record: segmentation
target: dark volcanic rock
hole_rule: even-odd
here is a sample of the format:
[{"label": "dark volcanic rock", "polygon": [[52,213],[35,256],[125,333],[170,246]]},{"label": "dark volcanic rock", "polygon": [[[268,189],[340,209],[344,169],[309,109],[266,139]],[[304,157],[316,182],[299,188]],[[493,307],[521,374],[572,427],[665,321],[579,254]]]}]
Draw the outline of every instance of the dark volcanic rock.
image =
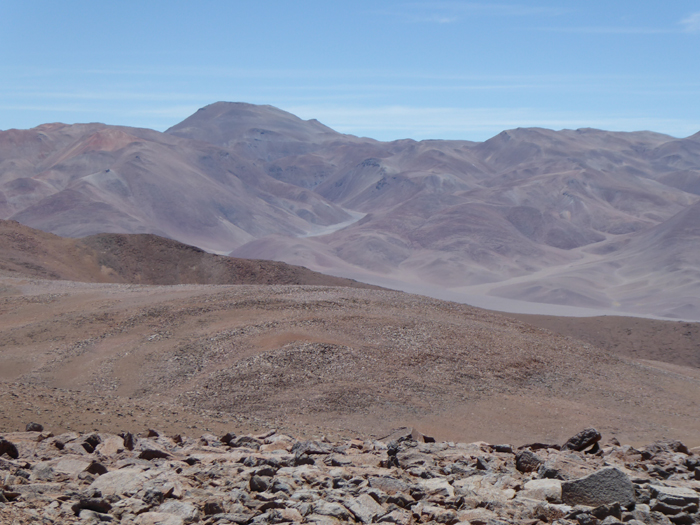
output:
[{"label": "dark volcanic rock", "polygon": [[595,428],[589,428],[580,432],[571,438],[562,446],[562,450],[567,450],[582,451],[596,444],[601,439],[601,435]]},{"label": "dark volcanic rock", "polygon": [[7,454],[10,458],[15,459],[19,458],[19,453],[16,446],[12,443],[6,439],[0,438],[0,456]]}]

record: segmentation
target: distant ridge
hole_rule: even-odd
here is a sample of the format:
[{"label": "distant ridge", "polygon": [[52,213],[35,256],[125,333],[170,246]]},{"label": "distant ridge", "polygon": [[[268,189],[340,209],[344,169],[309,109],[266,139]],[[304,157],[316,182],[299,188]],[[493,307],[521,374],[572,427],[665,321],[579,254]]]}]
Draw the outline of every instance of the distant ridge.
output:
[{"label": "distant ridge", "polygon": [[24,226],[14,221],[0,221],[0,274],[11,277],[26,277],[93,282],[166,285],[185,284],[279,284],[340,286],[377,288],[348,279],[324,275],[301,267],[273,261],[247,260],[215,255],[179,242],[149,234],[101,234],[80,239],[67,239]]},{"label": "distant ridge", "polygon": [[672,271],[676,260],[700,259],[700,239],[692,231],[686,245],[651,242],[658,231],[670,240],[683,217],[682,212],[700,201],[700,134],[681,139],[650,131],[616,132],[595,129],[561,130],[526,128],[506,130],[484,142],[427,140],[384,142],[341,134],[314,120],[304,120],[277,107],[219,101],[205,107],[165,132],[100,124],[48,124],[33,129],[0,131],[0,217],[64,236],[81,237],[103,233],[149,233],[173,239],[215,253],[283,261],[316,270],[405,289],[420,286],[430,293],[468,302],[473,295],[630,313],[700,319],[700,294],[678,294],[681,290],[694,290],[700,281],[700,270],[690,265],[681,272]]}]

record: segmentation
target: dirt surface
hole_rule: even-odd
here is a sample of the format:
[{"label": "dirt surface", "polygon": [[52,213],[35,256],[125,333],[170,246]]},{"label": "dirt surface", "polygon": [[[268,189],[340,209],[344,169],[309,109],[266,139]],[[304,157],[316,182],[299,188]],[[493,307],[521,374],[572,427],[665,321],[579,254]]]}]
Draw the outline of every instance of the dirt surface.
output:
[{"label": "dirt surface", "polygon": [[0,283],[0,420],[5,431],[20,430],[30,420],[38,420],[58,432],[65,430],[142,431],[147,427],[192,434],[208,428],[213,432],[278,429],[297,435],[343,437],[378,435],[398,426],[411,425],[444,440],[503,442],[561,441],[588,425],[628,442],[643,443],[667,436],[698,446],[700,371],[691,367],[627,358],[496,314],[466,306],[393,291],[314,286],[233,286],[211,285],[148,286],[3,278]]},{"label": "dirt surface", "polygon": [[632,317],[603,316],[599,317],[563,317],[517,314],[502,314],[517,319],[534,326],[547,329],[562,335],[586,342],[616,354],[637,359],[660,361],[688,367],[700,368],[700,323],[692,323],[680,321],[666,321]]}]

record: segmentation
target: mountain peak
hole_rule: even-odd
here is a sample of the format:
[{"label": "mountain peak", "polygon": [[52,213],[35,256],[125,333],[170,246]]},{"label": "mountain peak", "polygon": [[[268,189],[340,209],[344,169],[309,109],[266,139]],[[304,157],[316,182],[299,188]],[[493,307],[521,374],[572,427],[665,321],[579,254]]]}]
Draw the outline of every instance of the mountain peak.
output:
[{"label": "mountain peak", "polygon": [[221,101],[203,107],[182,122],[168,129],[166,133],[182,137],[203,141],[222,146],[227,146],[244,139],[267,132],[267,141],[273,137],[278,141],[297,141],[314,142],[339,135],[338,133],[314,119],[306,121],[290,113],[270,105],[260,105],[238,102],[227,102]]}]

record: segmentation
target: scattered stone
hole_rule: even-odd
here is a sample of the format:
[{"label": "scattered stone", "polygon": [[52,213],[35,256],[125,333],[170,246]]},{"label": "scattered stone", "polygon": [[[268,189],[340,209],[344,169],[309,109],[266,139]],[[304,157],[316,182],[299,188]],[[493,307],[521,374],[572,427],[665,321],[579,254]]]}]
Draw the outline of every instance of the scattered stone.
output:
[{"label": "scattered stone", "polygon": [[26,432],[42,432],[44,429],[43,425],[33,422],[31,422],[27,424],[25,428]]},{"label": "scattered stone", "polygon": [[642,458],[646,460],[650,459],[656,455],[662,453],[676,453],[689,454],[689,450],[682,442],[675,440],[667,440],[663,441],[658,441],[643,448],[641,452]]},{"label": "scattered stone", "polygon": [[[700,523],[700,485],[694,478],[700,459],[668,441],[641,449],[650,452],[647,459],[630,447],[608,444],[596,456],[571,452],[571,446],[538,448],[538,455],[528,448],[520,448],[514,457],[512,445],[426,443],[412,438],[387,442],[352,440],[333,443],[324,440],[296,441],[289,436],[269,435],[219,437],[206,434],[200,439],[171,439],[161,434],[133,442],[133,451],[126,447],[126,435],[70,434],[38,441],[36,433],[14,433],[3,438],[18,443],[18,459],[0,458],[0,523],[82,523],[86,525],[107,522],[147,525],[179,524],[226,525],[376,523],[407,525],[414,523],[500,525],[504,524],[611,525],[622,523],[643,525]],[[666,482],[649,476],[655,466],[673,473]],[[386,468],[387,459],[393,456],[401,466]],[[158,451],[160,456],[146,459],[148,451]],[[90,454],[83,444],[95,447]],[[263,448],[280,442],[282,447]]]}]

